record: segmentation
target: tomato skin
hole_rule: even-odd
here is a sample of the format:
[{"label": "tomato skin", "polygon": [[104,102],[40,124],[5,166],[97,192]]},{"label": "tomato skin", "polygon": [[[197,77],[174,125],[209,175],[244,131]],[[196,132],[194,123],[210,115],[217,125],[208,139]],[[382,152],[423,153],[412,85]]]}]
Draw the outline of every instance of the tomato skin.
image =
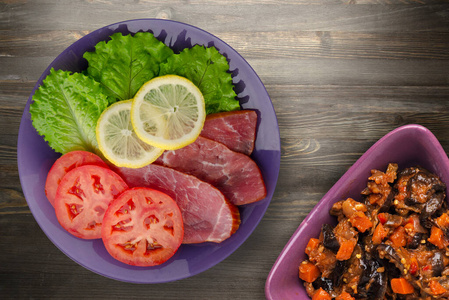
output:
[{"label": "tomato skin", "polygon": [[54,201],[59,184],[65,174],[77,167],[85,165],[96,165],[108,168],[107,164],[98,156],[93,153],[79,150],[80,151],[72,151],[67,153],[63,155],[55,161],[48,174],[45,185],[45,193],[50,203],[54,206]]},{"label": "tomato skin", "polygon": [[135,187],[124,192],[110,204],[104,216],[102,230],[102,238],[107,251],[116,259],[126,264],[145,267],[159,265],[165,262],[173,256],[181,245],[184,234],[183,222],[181,212],[177,204],[171,197],[164,193],[150,188],[142,187]]},{"label": "tomato skin", "polygon": [[94,165],[85,165],[76,168],[68,172],[62,179],[57,190],[54,204],[56,216],[61,226],[74,236],[84,239],[97,239],[101,238],[101,228],[104,214],[112,200],[116,198],[123,192],[128,189],[127,185],[119,175],[107,168]]}]

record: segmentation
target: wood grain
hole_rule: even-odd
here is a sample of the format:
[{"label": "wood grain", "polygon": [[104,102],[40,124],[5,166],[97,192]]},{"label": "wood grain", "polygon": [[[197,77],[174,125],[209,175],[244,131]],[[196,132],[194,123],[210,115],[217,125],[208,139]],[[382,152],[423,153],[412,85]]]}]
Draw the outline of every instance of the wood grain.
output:
[{"label": "wood grain", "polygon": [[[22,298],[53,299],[70,298],[221,299],[263,299],[265,281],[272,266],[284,246],[297,227],[314,206],[355,161],[382,136],[401,125],[416,123],[426,126],[436,135],[445,150],[449,152],[449,5],[448,1],[412,0],[251,0],[244,1],[192,0],[147,1],[141,0],[101,0],[56,1],[0,0],[0,282],[0,299]],[[187,23],[201,28],[219,37],[240,53],[259,75],[271,98],[277,115],[281,137],[281,169],[275,194],[263,219],[248,240],[225,260],[207,271],[190,278],[165,284],[137,285],[114,281],[91,272],[72,261],[53,245],[36,223],[24,198],[17,168],[17,138],[23,111],[35,83],[54,58],[71,44],[97,28],[120,21],[140,18],[163,18]]]}]

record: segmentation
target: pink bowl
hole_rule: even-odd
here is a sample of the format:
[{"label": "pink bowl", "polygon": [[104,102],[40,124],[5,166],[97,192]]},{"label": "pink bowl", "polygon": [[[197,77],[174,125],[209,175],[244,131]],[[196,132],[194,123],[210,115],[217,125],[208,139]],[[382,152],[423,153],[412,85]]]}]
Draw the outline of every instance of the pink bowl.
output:
[{"label": "pink bowl", "polygon": [[438,175],[444,183],[449,183],[449,160],[441,145],[436,138],[427,128],[414,124],[400,127],[390,132],[373,145],[368,151],[359,158],[356,162],[337,182],[324,196],[299,226],[282,251],[272,268],[268,276],[265,287],[265,292],[267,299],[279,300],[288,299],[308,299],[304,286],[298,276],[298,266],[306,257],[304,251],[309,238],[319,236],[321,225],[325,223],[335,224],[337,220],[328,213],[334,202],[351,197],[355,199],[360,199],[360,194],[366,185],[371,169],[378,169],[384,171],[389,163],[397,163],[400,170],[409,166],[419,165]]}]

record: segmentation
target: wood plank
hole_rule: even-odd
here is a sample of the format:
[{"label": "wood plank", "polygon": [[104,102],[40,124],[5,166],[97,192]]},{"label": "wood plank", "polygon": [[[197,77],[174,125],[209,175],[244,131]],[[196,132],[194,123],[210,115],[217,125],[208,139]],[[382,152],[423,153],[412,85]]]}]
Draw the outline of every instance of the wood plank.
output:
[{"label": "wood plank", "polygon": [[247,59],[250,64],[261,78],[263,82],[268,82],[278,85],[330,85],[337,86],[341,85],[386,86],[445,86],[448,82],[447,71],[449,67],[449,61],[401,60],[378,60],[374,59],[352,60],[308,59],[296,59],[292,58],[278,59],[274,58],[269,60],[259,59]]},{"label": "wood plank", "polygon": [[[244,31],[288,30],[300,27],[304,30],[337,31],[371,31],[373,27],[378,31],[426,31],[430,29],[444,32],[444,26],[448,25],[447,6],[443,4],[429,5],[385,5],[386,1],[374,4],[356,5],[346,5],[347,2],[335,1],[330,2],[341,4],[317,5],[315,0],[312,4],[296,4],[292,1],[282,5],[272,1],[266,4],[255,6],[251,3],[232,2],[228,4],[220,2],[204,5],[202,1],[190,2],[173,2],[167,5],[162,5],[155,1],[143,1],[129,5],[125,2],[118,4],[112,2],[94,1],[79,2],[65,1],[14,2],[9,1],[1,6],[0,13],[0,28],[12,30],[19,28],[23,30],[54,30],[57,23],[57,30],[93,30],[123,20],[145,18],[154,18],[173,19],[200,27],[210,32],[218,33],[223,30]],[[51,22],[40,22],[40,16],[50,13],[52,17]]]},{"label": "wood plank", "polygon": [[[418,59],[414,60],[388,60],[366,59],[349,60],[345,59],[325,59],[321,58],[311,59],[302,59],[299,57],[293,58],[251,59],[247,58],[248,63],[252,66],[263,82],[278,85],[335,85],[392,86],[446,86],[448,81],[449,60],[434,60],[430,61]],[[55,57],[28,58],[16,58],[0,59],[0,62],[5,67],[0,70],[0,81],[22,81],[37,80]]]},{"label": "wood plank", "polygon": [[[250,59],[258,59],[265,58],[268,54],[270,58],[294,58],[303,59],[316,58],[359,59],[449,59],[449,33],[445,32],[369,32],[345,31],[314,31],[291,30],[287,31],[260,31],[256,33],[244,31],[225,31],[220,33],[219,37],[236,49],[243,56]],[[41,57],[43,52],[48,56],[57,56],[67,47],[82,37],[89,33],[89,31],[73,31],[52,30],[48,31],[25,31],[10,33],[0,33],[0,49],[1,57],[5,59],[23,56],[32,57]]]}]

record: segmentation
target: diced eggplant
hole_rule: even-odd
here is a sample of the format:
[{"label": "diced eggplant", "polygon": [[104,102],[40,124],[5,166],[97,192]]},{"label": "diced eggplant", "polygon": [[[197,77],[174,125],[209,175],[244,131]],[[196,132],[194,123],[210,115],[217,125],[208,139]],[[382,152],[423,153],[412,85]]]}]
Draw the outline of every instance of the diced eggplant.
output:
[{"label": "diced eggplant", "polygon": [[402,170],[397,173],[397,177],[400,178],[404,176],[408,176],[415,173],[417,170],[416,168],[412,167],[408,168],[406,168]]},{"label": "diced eggplant", "polygon": [[412,190],[412,186],[427,186],[430,192],[426,193],[429,195],[441,191],[445,191],[445,184],[441,182],[441,181],[437,176],[422,168],[419,168],[419,171],[411,177],[408,183],[407,188],[410,192],[410,197],[413,198],[415,202],[421,202],[415,197],[417,197]]},{"label": "diced eggplant", "polygon": [[401,262],[401,258],[400,257],[394,249],[394,248],[389,245],[384,244],[380,244],[379,246],[378,244],[377,250],[381,259],[385,258],[395,265],[400,271],[402,273],[404,270],[404,266]]},{"label": "diced eggplant", "polygon": [[388,227],[394,229],[398,227],[403,224],[404,218],[398,215],[393,214],[389,214],[386,216],[388,216],[387,220],[384,225],[384,227]]},{"label": "diced eggplant", "polygon": [[395,195],[397,194],[397,189],[392,188],[385,201],[379,209],[379,212],[385,212],[389,211],[389,210],[393,203]]},{"label": "diced eggplant", "polygon": [[342,275],[347,271],[348,261],[349,260],[345,260],[343,261],[337,261],[337,262],[331,276],[333,285],[334,287],[338,287],[341,285],[343,276]]},{"label": "diced eggplant", "polygon": [[332,292],[334,288],[333,283],[331,279],[322,277],[320,276],[313,282],[313,286],[315,289],[319,289],[321,288],[330,293]]},{"label": "diced eggplant", "polygon": [[[446,187],[444,183],[434,174],[423,168],[419,167],[412,167],[404,170],[399,174],[399,178],[408,177],[406,185],[407,191],[407,196],[405,199],[405,204],[408,206],[414,206],[422,209],[423,204],[431,200],[432,195],[440,193],[445,193]],[[423,199],[422,189],[419,187],[424,187],[428,191],[424,194],[428,199]],[[416,191],[419,191],[419,194],[416,194]]]},{"label": "diced eggplant", "polygon": [[357,288],[359,296],[366,298],[367,294],[367,292],[366,287],[370,279],[369,273],[369,267],[368,262],[363,256],[360,260],[360,266],[363,271],[359,281],[358,284]]},{"label": "diced eggplant", "polygon": [[440,252],[436,251],[431,259],[432,275],[435,276],[440,276],[442,272],[444,269],[444,265],[443,256]]},{"label": "diced eggplant", "polygon": [[364,268],[364,270],[359,282],[357,289],[359,297],[366,299],[383,299],[387,289],[387,277],[385,272],[379,272],[385,269],[382,261],[375,258],[367,259],[365,255],[364,257],[362,257]]},{"label": "diced eggplant", "polygon": [[407,247],[410,249],[414,249],[418,248],[421,243],[422,240],[427,240],[427,237],[425,233],[417,232],[413,237],[411,241],[407,244]]},{"label": "diced eggplant", "polygon": [[433,225],[431,219],[430,221],[431,217],[442,207],[446,194],[445,196],[445,193],[439,193],[433,194],[431,197],[425,204],[420,215],[420,222],[423,227],[430,229]]},{"label": "diced eggplant", "polygon": [[436,193],[445,193],[446,191],[446,185],[440,181],[441,182],[436,183],[432,188],[435,194]]},{"label": "diced eggplant", "polygon": [[337,253],[340,247],[340,245],[333,231],[334,227],[328,224],[324,224],[321,229],[321,231],[323,235],[323,245],[335,253]]}]

